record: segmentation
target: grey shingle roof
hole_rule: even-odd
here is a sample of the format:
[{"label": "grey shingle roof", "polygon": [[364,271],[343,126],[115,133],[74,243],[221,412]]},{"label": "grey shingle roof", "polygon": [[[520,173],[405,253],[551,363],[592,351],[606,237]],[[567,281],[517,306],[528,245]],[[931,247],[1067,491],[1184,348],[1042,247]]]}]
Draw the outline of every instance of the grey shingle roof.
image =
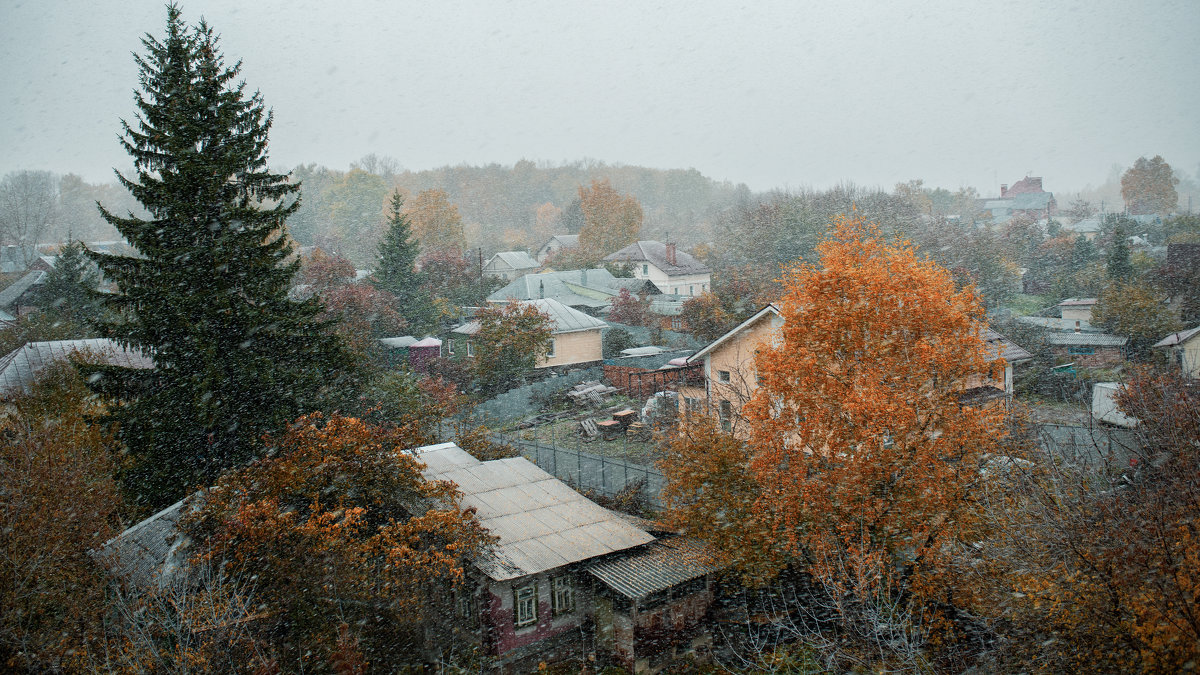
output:
[{"label": "grey shingle roof", "polygon": [[27,392],[42,370],[54,363],[67,361],[74,354],[90,356],[102,363],[121,367],[145,369],[153,368],[153,360],[140,352],[126,349],[114,341],[106,338],[52,341],[28,343],[0,359],[0,396],[21,391]]},{"label": "grey shingle roof", "polygon": [[641,598],[720,570],[723,566],[714,563],[712,552],[697,540],[686,537],[668,537],[659,540],[639,550],[593,563],[588,566],[589,573],[613,590],[630,599]]},{"label": "grey shingle roof", "polygon": [[989,327],[984,329],[983,338],[986,343],[990,358],[1002,357],[1010,364],[1022,362],[1033,358],[1032,354],[1007,338]]},{"label": "grey shingle roof", "polygon": [[474,507],[479,521],[500,541],[476,563],[485,574],[497,581],[529,575],[649,543],[654,537],[587,499],[525,458],[513,458],[481,462],[452,443],[422,447],[413,452],[427,465],[424,474],[427,479],[452,480],[462,493],[461,503],[465,507]]},{"label": "grey shingle roof", "polygon": [[605,257],[605,261],[622,261],[635,262],[646,261],[652,263],[669,276],[710,273],[709,269],[689,254],[681,250],[676,250],[676,262],[673,266],[667,260],[667,245],[661,242],[650,240],[636,242],[624,248]]}]

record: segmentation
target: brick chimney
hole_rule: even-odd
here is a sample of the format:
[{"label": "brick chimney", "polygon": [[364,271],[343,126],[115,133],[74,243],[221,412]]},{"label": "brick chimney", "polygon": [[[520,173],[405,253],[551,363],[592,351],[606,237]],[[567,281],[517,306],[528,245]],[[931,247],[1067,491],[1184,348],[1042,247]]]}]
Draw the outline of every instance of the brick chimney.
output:
[{"label": "brick chimney", "polygon": [[677,266],[676,245],[675,243],[666,243],[666,259],[668,263],[673,266]]}]

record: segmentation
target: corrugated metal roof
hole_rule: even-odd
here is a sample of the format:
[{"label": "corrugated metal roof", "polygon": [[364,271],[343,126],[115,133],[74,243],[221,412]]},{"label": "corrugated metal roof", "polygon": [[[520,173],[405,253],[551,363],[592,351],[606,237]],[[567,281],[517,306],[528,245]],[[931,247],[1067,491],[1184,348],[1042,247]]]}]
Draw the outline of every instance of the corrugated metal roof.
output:
[{"label": "corrugated metal roof", "polygon": [[10,306],[17,301],[20,296],[32,286],[40,281],[46,273],[43,271],[32,271],[27,273],[4,289],[0,293],[0,308],[5,308]]},{"label": "corrugated metal roof", "polygon": [[655,541],[652,535],[627,523],[609,511],[592,502],[524,458],[513,458],[480,462],[451,442],[413,450],[426,465],[425,478],[453,481],[461,492],[463,507],[474,507],[481,523],[500,540],[477,564],[493,580],[505,580],[536,573]]},{"label": "corrugated metal roof", "polygon": [[631,599],[641,598],[722,569],[721,565],[715,564],[712,551],[697,540],[685,537],[667,537],[637,551],[589,564],[587,571],[610,588]]},{"label": "corrugated metal roof", "polygon": [[52,364],[67,361],[74,355],[88,356],[101,363],[128,368],[147,369],[154,367],[152,359],[140,352],[126,349],[114,341],[106,338],[92,339],[30,342],[0,359],[0,394],[10,394],[19,391],[28,392],[41,371]]},{"label": "corrugated metal roof", "polygon": [[506,251],[496,253],[489,262],[489,267],[491,262],[497,258],[510,268],[515,270],[528,269],[535,269],[541,265],[525,251]]},{"label": "corrugated metal roof", "polygon": [[[607,328],[609,324],[583,313],[557,300],[548,299],[522,301],[522,304],[528,304],[534,306],[537,310],[550,318],[553,333],[558,334]],[[480,328],[480,323],[476,320],[471,320],[452,329],[454,333],[466,335],[476,335]]]},{"label": "corrugated metal roof", "polygon": [[1057,306],[1061,307],[1088,306],[1093,306],[1098,303],[1098,298],[1069,298],[1060,302]]},{"label": "corrugated metal roof", "polygon": [[198,494],[184,499],[132,526],[104,544],[97,554],[115,575],[139,587],[146,588],[169,579],[171,574],[186,565],[188,538],[178,529],[178,523],[185,511],[185,506],[193,501],[199,504]]},{"label": "corrugated metal roof", "polygon": [[1125,337],[1093,332],[1082,332],[1072,333],[1047,333],[1047,343],[1054,345],[1110,346],[1124,346],[1129,340]]},{"label": "corrugated metal roof", "polygon": [[408,347],[418,342],[416,338],[412,336],[402,336],[398,337],[380,338],[379,342],[385,346],[391,348],[396,349]]},{"label": "corrugated metal roof", "polygon": [[555,333],[563,333],[608,328],[608,324],[601,320],[574,309],[556,300],[548,298],[529,301],[540,311],[549,316],[553,324]]},{"label": "corrugated metal roof", "polygon": [[1183,343],[1195,336],[1200,334],[1200,325],[1193,328],[1171,334],[1153,345],[1155,347],[1166,347],[1178,345]]},{"label": "corrugated metal roof", "polygon": [[620,285],[609,271],[603,268],[583,269],[524,275],[488,296],[487,301],[493,303],[505,302],[511,299],[522,300],[531,300],[543,298],[555,298],[567,304],[577,306],[599,307],[609,304],[610,300],[586,297],[568,287],[567,283],[608,292],[616,296]]}]

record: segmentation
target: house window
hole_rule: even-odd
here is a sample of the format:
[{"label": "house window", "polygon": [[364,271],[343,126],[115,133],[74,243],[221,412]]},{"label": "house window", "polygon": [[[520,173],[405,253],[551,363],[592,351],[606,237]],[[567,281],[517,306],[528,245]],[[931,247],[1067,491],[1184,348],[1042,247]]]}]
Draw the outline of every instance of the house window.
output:
[{"label": "house window", "polygon": [[469,358],[474,356],[473,343],[470,341],[466,341],[466,354]]},{"label": "house window", "polygon": [[693,285],[689,285],[689,296],[694,296],[694,287]]},{"label": "house window", "polygon": [[682,330],[682,322],[680,317],[676,316],[677,317],[672,317],[671,322],[671,329],[677,331]]},{"label": "house window", "polygon": [[1075,355],[1090,355],[1094,354],[1094,348],[1090,346],[1069,346],[1068,350],[1068,354]]},{"label": "house window", "polygon": [[685,403],[685,414],[691,414],[693,413],[698,414],[702,412],[701,403],[701,399],[693,397],[685,397],[684,401]]},{"label": "house window", "polygon": [[575,607],[575,600],[572,579],[568,576],[559,576],[552,579],[553,605],[553,611],[555,616],[561,615],[574,611]]},{"label": "house window", "polygon": [[731,380],[730,372],[725,370],[718,370],[718,381],[725,383],[729,383]]},{"label": "house window", "polygon": [[648,276],[648,264],[643,264],[642,267],[642,274]]},{"label": "house window", "polygon": [[514,589],[514,624],[516,628],[537,623],[537,589],[535,583]]},{"label": "house window", "polygon": [[452,340],[447,340],[446,344],[447,348],[447,355],[454,355],[454,340],[450,339]]},{"label": "house window", "polygon": [[551,338],[549,346],[546,356],[548,358],[554,358],[556,355],[556,339]]},{"label": "house window", "polygon": [[475,612],[474,610],[475,606],[473,595],[469,592],[460,592],[456,599],[456,615],[461,618],[469,618],[473,616]]},{"label": "house window", "polygon": [[719,412],[720,424],[722,431],[731,432],[732,420],[732,407],[730,401],[726,400],[721,400],[719,406]]}]

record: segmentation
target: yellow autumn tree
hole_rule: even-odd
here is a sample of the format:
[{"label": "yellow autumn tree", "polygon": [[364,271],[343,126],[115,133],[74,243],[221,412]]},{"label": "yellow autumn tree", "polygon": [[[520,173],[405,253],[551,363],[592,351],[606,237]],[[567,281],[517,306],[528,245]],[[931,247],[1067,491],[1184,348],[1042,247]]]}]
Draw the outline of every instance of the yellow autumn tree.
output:
[{"label": "yellow autumn tree", "polygon": [[452,252],[460,255],[466,248],[467,244],[461,217],[456,206],[450,202],[448,194],[442,189],[427,189],[420,192],[407,204],[405,211],[423,253],[436,252]]},{"label": "yellow autumn tree", "polygon": [[803,569],[828,587],[917,609],[941,597],[954,544],[974,536],[979,519],[972,504],[972,491],[981,479],[981,463],[1003,435],[1004,407],[976,408],[962,403],[964,389],[1003,373],[1004,361],[991,356],[982,339],[983,310],[974,289],[957,289],[950,272],[918,256],[910,243],[885,240],[876,226],[852,215],[835,218],[831,235],[818,246],[819,265],[797,263],[785,272],[780,308],[784,321],[780,334],[758,346],[754,392],[742,412],[746,434],[739,447],[709,429],[698,434],[687,428],[672,444],[664,465],[669,479],[669,521],[711,541],[751,578],[768,579],[786,564]]},{"label": "yellow autumn tree", "polygon": [[580,206],[585,222],[579,234],[582,253],[589,260],[597,260],[637,241],[643,221],[643,211],[636,198],[631,195],[623,195],[613,188],[608,179],[599,181],[593,180],[589,188],[579,187]]}]

